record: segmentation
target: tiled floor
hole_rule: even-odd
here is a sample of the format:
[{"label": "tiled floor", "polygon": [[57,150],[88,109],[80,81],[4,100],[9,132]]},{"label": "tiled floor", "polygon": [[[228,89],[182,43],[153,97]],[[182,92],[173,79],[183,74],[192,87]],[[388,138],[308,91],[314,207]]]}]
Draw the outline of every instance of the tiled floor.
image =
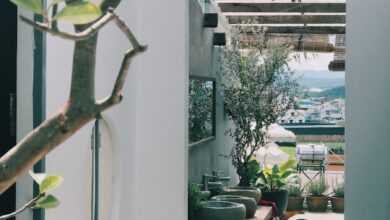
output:
[{"label": "tiled floor", "polygon": [[344,216],[343,214],[329,213],[305,213],[305,214],[293,216],[288,220],[344,220]]}]

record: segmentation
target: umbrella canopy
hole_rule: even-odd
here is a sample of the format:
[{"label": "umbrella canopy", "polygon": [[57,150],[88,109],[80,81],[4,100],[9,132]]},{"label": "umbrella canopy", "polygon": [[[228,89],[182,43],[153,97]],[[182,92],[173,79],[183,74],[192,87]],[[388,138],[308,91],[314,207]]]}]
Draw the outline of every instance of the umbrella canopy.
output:
[{"label": "umbrella canopy", "polygon": [[271,142],[262,147],[257,151],[255,152],[255,156],[256,158],[259,162],[262,167],[272,167],[275,165],[279,165],[289,160],[289,155],[281,150],[278,145],[272,142]]},{"label": "umbrella canopy", "polygon": [[285,143],[295,143],[296,141],[296,135],[292,132],[288,130],[277,124],[271,124],[268,128],[266,136],[267,136],[267,140],[270,142]]}]

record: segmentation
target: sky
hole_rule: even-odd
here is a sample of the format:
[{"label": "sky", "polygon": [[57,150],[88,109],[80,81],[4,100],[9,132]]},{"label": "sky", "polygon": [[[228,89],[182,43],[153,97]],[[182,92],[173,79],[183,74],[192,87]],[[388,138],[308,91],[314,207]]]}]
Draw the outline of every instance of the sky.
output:
[{"label": "sky", "polygon": [[333,59],[333,53],[306,53],[306,59],[303,54],[304,53],[300,53],[300,59],[296,60],[297,59],[292,59],[289,64],[291,69],[297,73],[297,75],[303,75],[306,77],[314,78],[335,79],[345,79],[345,72],[332,72],[328,70],[328,65]]}]

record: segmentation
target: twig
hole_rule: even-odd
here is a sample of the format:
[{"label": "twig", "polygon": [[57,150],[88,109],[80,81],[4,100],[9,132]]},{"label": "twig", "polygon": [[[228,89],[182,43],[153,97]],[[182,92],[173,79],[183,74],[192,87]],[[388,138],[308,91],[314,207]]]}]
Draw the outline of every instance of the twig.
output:
[{"label": "twig", "polygon": [[4,215],[0,216],[0,220],[3,220],[8,219],[14,217],[29,208],[32,208],[38,200],[44,196],[44,194],[39,194],[38,196],[28,202],[20,208],[17,210],[11,213]]},{"label": "twig", "polygon": [[133,48],[128,50],[125,55],[122,61],[121,67],[114,85],[111,95],[105,99],[97,103],[99,111],[103,111],[112,106],[121,102],[122,98],[122,90],[127,77],[131,61],[133,57],[135,57],[139,53],[143,52],[148,48],[140,44],[137,39],[133,33],[123,20],[122,20],[116,15],[112,9],[109,9],[109,12],[114,16],[114,20],[119,29],[124,33],[130,42]]},{"label": "twig", "polygon": [[21,20],[27,24],[30,25],[36,29],[41,31],[46,32],[64,39],[76,41],[86,40],[95,34],[103,27],[108,23],[115,18],[113,14],[111,12],[107,12],[107,13],[92,24],[89,27],[83,31],[78,33],[74,33],[62,32],[58,30],[55,28],[51,28],[49,24],[45,23],[37,22],[35,22],[23,16],[20,16]]}]

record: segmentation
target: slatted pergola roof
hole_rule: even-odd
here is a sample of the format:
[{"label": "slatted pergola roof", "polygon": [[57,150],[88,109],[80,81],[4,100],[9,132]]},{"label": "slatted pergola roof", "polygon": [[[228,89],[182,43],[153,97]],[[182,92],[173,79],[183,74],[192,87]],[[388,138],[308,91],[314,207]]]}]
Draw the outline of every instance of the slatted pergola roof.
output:
[{"label": "slatted pergola roof", "polygon": [[[231,25],[249,26],[251,30],[254,27],[265,28],[267,35],[280,37],[285,36],[291,39],[292,36],[295,36],[297,40],[310,39],[306,36],[310,36],[311,41],[307,42],[309,48],[313,49],[313,36],[328,35],[345,35],[346,9],[346,5],[345,0],[215,0],[221,11]],[[320,52],[335,52],[337,57],[337,70],[344,68],[344,64],[340,64],[345,56],[345,45],[322,45],[317,43]],[[302,42],[297,42],[296,45],[301,45]],[[322,44],[330,44],[322,41]]]}]

